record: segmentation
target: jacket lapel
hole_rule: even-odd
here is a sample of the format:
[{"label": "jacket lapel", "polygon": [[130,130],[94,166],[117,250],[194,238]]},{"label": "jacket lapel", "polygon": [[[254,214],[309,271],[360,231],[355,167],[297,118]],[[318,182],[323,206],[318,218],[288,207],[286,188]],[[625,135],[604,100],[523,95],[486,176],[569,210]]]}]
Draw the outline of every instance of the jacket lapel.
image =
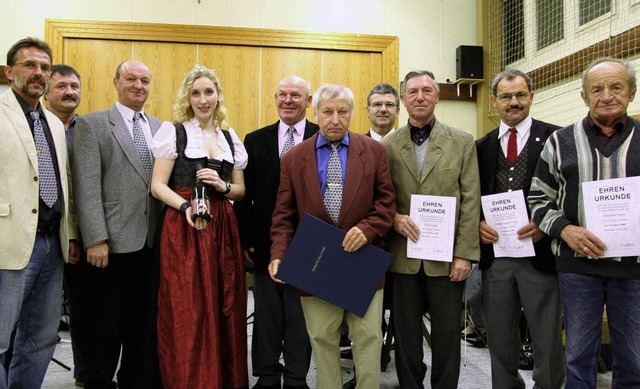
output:
[{"label": "jacket lapel", "polygon": [[354,201],[364,173],[364,166],[362,156],[364,152],[364,146],[357,137],[350,132],[350,144],[348,152],[346,176],[343,190],[341,208],[338,223],[339,224],[345,214],[347,214]]},{"label": "jacket lapel", "polygon": [[273,168],[277,173],[276,177],[279,177],[280,171],[280,159],[278,145],[278,132],[279,120],[267,131],[265,138],[266,148],[266,152]]},{"label": "jacket lapel", "polygon": [[34,139],[25,116],[20,105],[11,89],[8,89],[2,96],[2,103],[5,111],[25,150],[31,163],[37,172],[37,153]]},{"label": "jacket lapel", "polygon": [[111,126],[110,130],[113,134],[123,151],[141,178],[146,182],[147,178],[143,168],[142,163],[136,149],[131,135],[123,119],[121,114],[115,106],[108,111],[109,121]]},{"label": "jacket lapel", "polygon": [[401,140],[401,145],[399,150],[400,156],[403,162],[408,169],[410,173],[415,177],[416,182],[420,182],[420,172],[417,165],[417,160],[415,156],[415,152],[413,147],[413,143],[411,140],[409,126],[405,126],[399,130],[400,134],[398,135]]}]

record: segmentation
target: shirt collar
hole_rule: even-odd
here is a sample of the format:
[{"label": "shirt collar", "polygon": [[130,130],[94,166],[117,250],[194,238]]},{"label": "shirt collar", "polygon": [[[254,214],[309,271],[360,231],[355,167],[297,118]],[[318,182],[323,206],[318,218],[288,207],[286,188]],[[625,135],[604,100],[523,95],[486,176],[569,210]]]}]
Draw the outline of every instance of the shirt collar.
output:
[{"label": "shirt collar", "polygon": [[[119,102],[116,102],[116,106],[121,115],[131,122],[133,122],[133,118],[136,111],[124,105]],[[145,122],[147,119],[143,109],[142,110],[138,112],[141,113],[141,117]]]},{"label": "shirt collar", "polygon": [[425,125],[421,127],[417,127],[408,122],[408,124],[410,131],[410,136],[413,142],[414,143],[419,146],[427,140],[430,136],[432,130],[435,125],[436,120],[435,116],[430,122]]},{"label": "shirt collar", "polygon": [[[518,138],[522,138],[530,129],[532,125],[532,119],[531,115],[529,115],[514,127],[517,129]],[[500,122],[499,133],[498,138],[502,138],[505,134],[509,133],[511,127],[506,124],[502,121]]]},{"label": "shirt collar", "polygon": [[[32,108],[15,90],[11,89],[20,105],[22,109],[24,114],[27,115],[31,112],[34,111]],[[44,117],[44,113],[42,109],[42,104],[38,101],[38,105],[35,111],[39,113],[40,117]]]},{"label": "shirt collar", "polygon": [[[600,126],[594,122],[589,113],[586,117],[586,119],[588,126],[584,126],[592,130],[595,136],[600,136],[598,135],[606,136]],[[613,126],[614,131],[611,136],[624,130],[626,126],[629,121],[627,115],[626,115]]]},{"label": "shirt collar", "polygon": [[[330,142],[325,139],[321,133],[322,132],[318,132],[318,135],[316,143],[316,149],[320,148],[326,145],[328,148],[330,143]],[[349,146],[350,143],[349,138],[349,131],[347,131],[344,136],[338,143],[342,145]]]},{"label": "shirt collar", "polygon": [[[306,118],[303,118],[303,119],[293,125],[294,129],[294,136],[302,135],[303,131],[303,130],[306,126]],[[279,122],[278,128],[278,132],[281,137],[285,137],[286,133],[291,126],[285,123],[281,120]]]}]

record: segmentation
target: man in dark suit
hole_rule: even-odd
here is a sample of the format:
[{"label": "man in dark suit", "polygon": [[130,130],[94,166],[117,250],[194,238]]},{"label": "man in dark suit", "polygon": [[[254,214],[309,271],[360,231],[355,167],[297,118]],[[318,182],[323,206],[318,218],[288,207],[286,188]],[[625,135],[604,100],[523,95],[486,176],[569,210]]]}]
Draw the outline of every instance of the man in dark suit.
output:
[{"label": "man in dark suit", "polygon": [[140,342],[143,337],[142,327],[153,242],[159,211],[159,203],[152,198],[149,192],[149,183],[152,165],[152,159],[148,146],[153,135],[162,124],[159,120],[144,113],[144,105],[147,99],[151,83],[150,71],[146,65],[136,60],[130,60],[119,64],[113,81],[119,99],[112,108],[82,116],[77,119],[74,137],[74,167],[73,178],[80,231],[87,253],[87,260],[93,267],[95,281],[86,292],[95,298],[94,337],[92,341],[92,356],[88,362],[88,377],[85,388],[114,388],[112,382],[122,350],[122,356],[118,373],[118,388],[134,388],[134,379],[139,372],[136,365],[140,356]]},{"label": "man in dark suit", "polygon": [[[528,258],[495,258],[492,244],[498,241],[498,233],[481,218],[480,225],[482,279],[488,340],[491,359],[493,388],[524,388],[525,384],[518,372],[520,340],[519,324],[522,308],[527,319],[535,356],[533,379],[539,388],[560,388],[564,382],[563,355],[561,336],[561,309],[558,283],[555,271],[555,261],[551,249],[551,239],[539,230],[532,221],[517,231],[519,239],[533,238],[536,256]],[[480,173],[482,196],[522,189],[526,200],[534,171],[545,141],[558,126],[533,119],[528,113],[534,97],[532,82],[528,75],[516,69],[508,69],[497,75],[492,84],[491,102],[501,116],[500,126],[476,142]]]},{"label": "man in dark suit", "polygon": [[[313,99],[314,109],[320,128],[319,133],[295,147],[282,159],[280,184],[273,218],[271,256],[269,272],[274,281],[282,283],[277,277],[279,265],[301,219],[307,213],[335,225],[347,233],[342,244],[346,252],[355,252],[366,243],[378,243],[391,227],[395,208],[395,193],[391,179],[385,150],[381,144],[363,135],[348,131],[353,109],[353,93],[348,88],[338,85],[323,85],[315,93]],[[341,322],[345,319],[349,327],[358,379],[357,388],[379,388],[380,368],[382,293],[381,288],[375,295],[364,317],[360,317],[314,296],[301,297],[301,302],[310,339],[317,370],[316,389],[333,389],[342,387],[339,346]]]},{"label": "man in dark suit", "polygon": [[[91,334],[90,313],[92,306],[91,296],[85,294],[86,287],[92,283],[91,279],[87,275],[86,267],[90,266],[87,261],[83,250],[77,264],[64,264],[64,292],[69,308],[69,327],[72,345],[74,368],[74,376],[77,385],[82,385],[86,380],[86,360],[92,351],[88,342]],[[81,100],[81,76],[73,67],[63,64],[57,64],[52,67],[50,82],[44,95],[47,109],[59,118],[64,125],[69,159],[72,160],[73,136],[77,117],[76,110]]]},{"label": "man in dark suit", "polygon": [[367,97],[367,105],[366,109],[368,118],[370,119],[371,125],[369,132],[367,134],[375,140],[379,141],[387,135],[392,134],[395,130],[394,125],[400,110],[400,102],[397,90],[391,85],[387,83],[380,83],[374,86]]},{"label": "man in dark suit", "polygon": [[[252,368],[254,376],[259,377],[254,389],[281,388],[281,379],[284,379],[284,389],[307,388],[306,379],[310,363],[311,350],[298,293],[292,286],[276,283],[270,278],[267,270],[271,245],[270,232],[280,176],[280,159],[290,148],[318,132],[318,126],[306,120],[305,113],[311,102],[310,84],[298,76],[289,76],[280,81],[274,98],[280,120],[246,135],[244,143],[248,154],[248,163],[244,172],[245,186],[245,197],[235,205],[246,263],[253,271],[254,316],[252,342]],[[284,366],[279,362],[282,353]]]}]

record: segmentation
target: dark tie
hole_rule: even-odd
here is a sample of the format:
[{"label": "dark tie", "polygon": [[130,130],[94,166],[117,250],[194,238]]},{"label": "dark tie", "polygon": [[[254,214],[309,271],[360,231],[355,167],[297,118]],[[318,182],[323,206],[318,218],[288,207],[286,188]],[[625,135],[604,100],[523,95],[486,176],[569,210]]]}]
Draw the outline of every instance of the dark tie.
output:
[{"label": "dark tie", "polygon": [[324,204],[326,209],[334,223],[337,224],[340,212],[342,196],[342,171],[341,164],[337,149],[339,145],[338,141],[330,144],[332,148],[328,163],[327,172],[327,185],[324,198]]},{"label": "dark tie", "polygon": [[39,113],[31,110],[30,114],[34,123],[34,138],[37,151],[38,167],[40,197],[48,207],[52,207],[58,198],[58,194],[55,171],[51,154],[48,143],[45,136],[42,123],[40,119]]},{"label": "dark tie", "polygon": [[287,136],[281,152],[280,157],[281,158],[295,145],[294,140],[294,136],[293,136],[295,129],[292,125],[291,127],[289,127],[286,134]]},{"label": "dark tie", "polygon": [[517,158],[518,153],[517,152],[517,132],[516,128],[510,128],[509,130],[510,134],[508,140],[507,155],[507,159],[509,163],[514,163]]},{"label": "dark tie", "polygon": [[150,178],[152,165],[151,158],[146,140],[140,123],[141,113],[135,112],[133,119],[133,128],[132,128],[134,143],[139,156],[142,162],[144,170],[148,180]]}]

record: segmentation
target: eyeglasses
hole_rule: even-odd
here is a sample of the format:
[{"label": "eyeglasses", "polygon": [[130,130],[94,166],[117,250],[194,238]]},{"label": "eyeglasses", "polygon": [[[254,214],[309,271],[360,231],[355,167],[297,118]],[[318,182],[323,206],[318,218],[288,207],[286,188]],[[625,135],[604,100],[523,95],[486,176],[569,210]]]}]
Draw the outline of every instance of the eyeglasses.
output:
[{"label": "eyeglasses", "polygon": [[276,100],[279,102],[283,102],[288,98],[290,98],[292,102],[297,103],[301,102],[304,98],[302,95],[296,94],[290,94],[292,95],[284,94],[276,94]]},{"label": "eyeglasses", "polygon": [[51,73],[52,69],[51,65],[47,64],[41,64],[31,61],[27,61],[23,62],[18,62],[14,65],[18,65],[23,67],[31,71],[36,71],[39,67],[43,73]]},{"label": "eyeglasses", "polygon": [[530,94],[529,92],[521,91],[514,94],[510,93],[505,93],[498,96],[498,98],[502,103],[510,102],[514,96],[515,96],[518,101],[522,101],[527,99],[528,97],[529,99]]},{"label": "eyeglasses", "polygon": [[396,108],[397,106],[398,105],[394,102],[374,102],[369,106],[375,110],[379,110],[383,108],[381,107],[386,107],[386,108],[391,110]]}]

